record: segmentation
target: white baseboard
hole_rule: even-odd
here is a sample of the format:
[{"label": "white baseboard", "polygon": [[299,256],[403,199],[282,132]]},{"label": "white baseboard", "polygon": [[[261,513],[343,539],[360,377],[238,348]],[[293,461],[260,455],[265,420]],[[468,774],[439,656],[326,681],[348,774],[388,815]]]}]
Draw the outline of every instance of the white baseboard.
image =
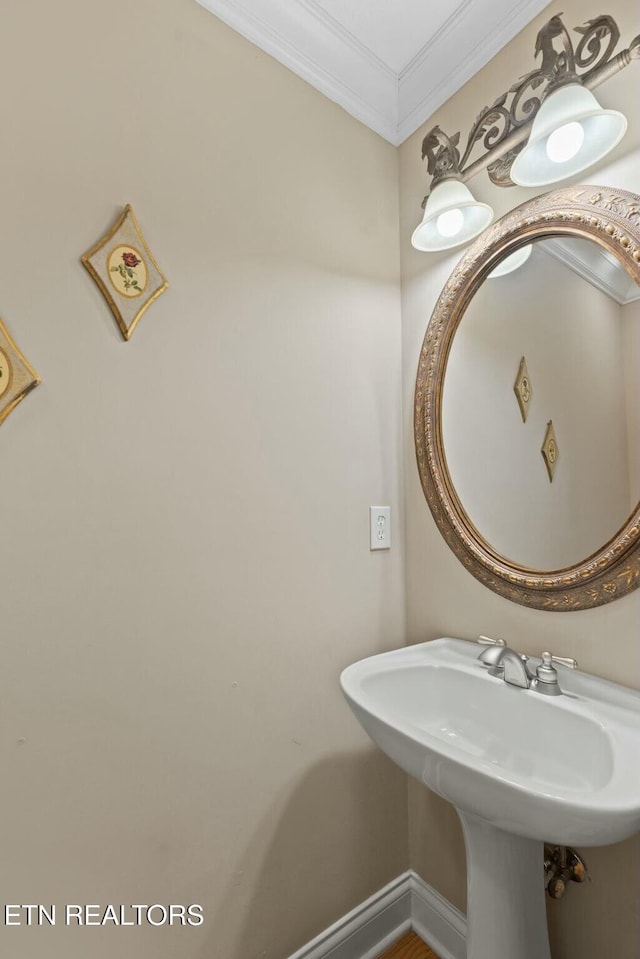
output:
[{"label": "white baseboard", "polygon": [[412,921],[412,928],[437,954],[442,959],[466,959],[466,917],[457,909],[415,873],[411,871]]},{"label": "white baseboard", "polygon": [[466,959],[466,918],[413,871],[407,871],[335,923],[295,953],[288,959],[376,959],[397,939],[407,931],[414,930],[443,959]]}]

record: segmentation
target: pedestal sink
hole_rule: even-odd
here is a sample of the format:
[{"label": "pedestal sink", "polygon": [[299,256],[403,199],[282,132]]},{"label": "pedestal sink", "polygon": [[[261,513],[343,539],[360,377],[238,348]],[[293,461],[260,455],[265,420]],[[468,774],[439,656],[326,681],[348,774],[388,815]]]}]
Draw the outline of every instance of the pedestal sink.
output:
[{"label": "pedestal sink", "polygon": [[559,669],[563,695],[554,697],[511,686],[478,663],[479,646],[465,641],[444,638],[364,659],[342,672],[341,687],[354,713],[371,738],[398,765],[455,806],[462,822],[467,859],[468,888],[467,959],[550,959],[543,882],[543,841],[564,845],[602,845],[622,840],[640,829],[640,693],[577,671]]}]

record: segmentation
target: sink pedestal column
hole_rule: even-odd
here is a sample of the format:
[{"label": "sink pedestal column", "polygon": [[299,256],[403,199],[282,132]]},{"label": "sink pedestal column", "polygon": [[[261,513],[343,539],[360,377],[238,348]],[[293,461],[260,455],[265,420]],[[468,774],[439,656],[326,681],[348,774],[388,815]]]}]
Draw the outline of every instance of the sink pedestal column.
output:
[{"label": "sink pedestal column", "polygon": [[464,835],[467,864],[467,959],[551,959],[548,939],[543,876],[543,862],[544,848],[542,842],[523,838],[497,828],[485,821],[458,809]]}]

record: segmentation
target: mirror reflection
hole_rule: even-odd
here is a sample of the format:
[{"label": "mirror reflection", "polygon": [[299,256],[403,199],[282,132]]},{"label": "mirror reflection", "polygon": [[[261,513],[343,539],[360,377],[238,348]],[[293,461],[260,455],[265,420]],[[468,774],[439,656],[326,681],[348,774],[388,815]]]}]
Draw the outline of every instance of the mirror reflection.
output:
[{"label": "mirror reflection", "polygon": [[[450,476],[461,504],[480,535],[497,552],[515,564],[535,570],[557,570],[579,562],[602,547],[627,520],[640,498],[640,289],[617,260],[593,240],[551,236],[536,241],[526,261],[515,271],[486,279],[470,303],[455,334],[444,377],[442,419],[444,451]],[[523,356],[526,362],[530,397],[523,415],[514,388]],[[549,470],[541,451],[551,423],[556,444],[553,469]]]}]

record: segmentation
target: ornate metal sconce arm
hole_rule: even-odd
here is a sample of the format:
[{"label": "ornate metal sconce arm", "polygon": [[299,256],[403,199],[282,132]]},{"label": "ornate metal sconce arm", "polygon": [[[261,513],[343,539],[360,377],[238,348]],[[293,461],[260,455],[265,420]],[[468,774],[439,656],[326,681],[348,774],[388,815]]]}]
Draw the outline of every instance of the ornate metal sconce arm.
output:
[{"label": "ornate metal sconce arm", "polygon": [[[593,89],[640,57],[640,36],[635,38],[627,49],[613,56],[620,37],[618,26],[611,16],[603,15],[573,29],[582,36],[575,48],[560,16],[554,16],[538,33],[534,56],[541,56],[540,66],[520,79],[490,106],[482,109],[473,124],[462,157],[458,148],[460,132],[449,138],[438,125],[427,133],[422,144],[422,158],[427,160],[427,171],[432,178],[431,188],[446,178],[456,177],[464,183],[481,170],[487,168],[491,181],[497,186],[514,186],[509,176],[513,161],[527,140],[536,114],[545,96],[562,85],[579,81],[589,89]],[[481,142],[484,152],[471,161],[471,157]]]}]

